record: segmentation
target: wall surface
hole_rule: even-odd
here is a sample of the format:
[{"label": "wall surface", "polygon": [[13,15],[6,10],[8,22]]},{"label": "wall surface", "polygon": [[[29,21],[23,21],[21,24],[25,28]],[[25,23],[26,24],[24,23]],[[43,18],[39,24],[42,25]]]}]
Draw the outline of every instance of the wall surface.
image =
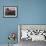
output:
[{"label": "wall surface", "polygon": [[[46,0],[0,0],[0,44],[7,44],[8,43],[8,39],[7,39],[9,32],[16,32],[16,35],[18,31],[17,26],[19,24],[46,24]],[[3,6],[18,6],[18,16],[15,18],[3,18]],[[16,38],[16,44],[18,42]]]},{"label": "wall surface", "polygon": [[[0,0],[0,44],[7,44],[9,42],[8,37],[9,33],[12,32],[16,32],[16,35],[18,34],[17,31],[18,32],[17,28],[18,18],[3,18],[3,6],[17,6],[18,4],[17,5],[18,1],[17,3],[18,0]],[[17,38],[18,39],[17,37],[15,43],[19,43],[18,42]]]}]

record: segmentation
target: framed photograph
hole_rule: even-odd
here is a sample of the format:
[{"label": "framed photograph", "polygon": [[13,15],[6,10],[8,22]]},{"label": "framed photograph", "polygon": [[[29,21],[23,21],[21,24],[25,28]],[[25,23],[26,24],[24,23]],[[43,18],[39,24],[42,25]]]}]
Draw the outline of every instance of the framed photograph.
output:
[{"label": "framed photograph", "polygon": [[15,6],[4,6],[3,9],[3,13],[4,17],[16,17],[17,15],[17,7]]},{"label": "framed photograph", "polygon": [[[19,42],[24,43],[24,40],[28,40],[35,41],[46,41],[46,24],[19,24],[18,27],[18,42]],[[22,41],[23,41],[23,42],[22,42]]]}]

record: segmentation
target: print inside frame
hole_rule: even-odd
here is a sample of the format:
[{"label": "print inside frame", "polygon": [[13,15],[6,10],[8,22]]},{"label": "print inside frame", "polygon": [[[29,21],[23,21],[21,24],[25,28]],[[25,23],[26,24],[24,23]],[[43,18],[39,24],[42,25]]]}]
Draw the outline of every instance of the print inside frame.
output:
[{"label": "print inside frame", "polygon": [[2,17],[12,17],[10,18],[14,17],[17,17],[17,6],[3,6],[3,14],[4,16]]},{"label": "print inside frame", "polygon": [[[46,25],[44,24],[19,24],[18,27],[18,42],[20,42],[20,41],[25,39],[25,40],[38,41],[46,41]],[[27,33],[26,34],[26,32],[27,32]],[[28,35],[28,36],[27,37],[27,35]]]}]

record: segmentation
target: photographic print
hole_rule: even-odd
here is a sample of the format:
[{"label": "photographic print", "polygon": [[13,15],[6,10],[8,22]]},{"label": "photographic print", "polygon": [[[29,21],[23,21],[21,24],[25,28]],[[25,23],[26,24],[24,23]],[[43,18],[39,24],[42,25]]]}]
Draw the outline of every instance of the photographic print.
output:
[{"label": "photographic print", "polygon": [[[38,41],[46,41],[46,25],[37,25],[31,24],[33,25],[29,24],[19,24],[18,27],[18,36],[19,40],[17,41],[25,40]],[[19,38],[19,36],[20,36],[20,37]]]},{"label": "photographic print", "polygon": [[17,7],[15,6],[4,6],[3,10],[4,8],[4,17],[16,17],[17,15]]}]

